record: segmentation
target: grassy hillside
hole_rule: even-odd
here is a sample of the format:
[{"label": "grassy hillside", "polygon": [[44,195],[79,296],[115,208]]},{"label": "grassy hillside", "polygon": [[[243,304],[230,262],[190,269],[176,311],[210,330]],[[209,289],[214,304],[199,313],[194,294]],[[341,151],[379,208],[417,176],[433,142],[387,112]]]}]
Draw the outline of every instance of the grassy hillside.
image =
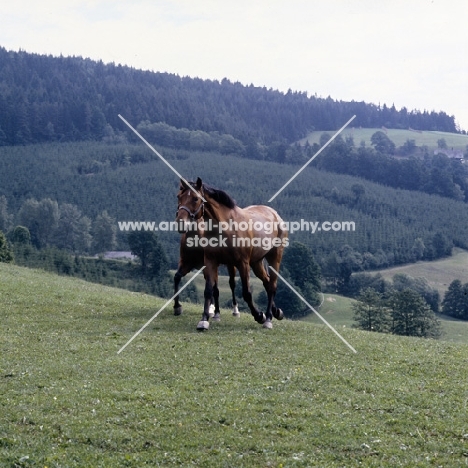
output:
[{"label": "grassy hillside", "polygon": [[[468,143],[468,135],[434,131],[416,131],[393,129],[387,129],[386,133],[389,138],[394,142],[397,147],[402,146],[408,139],[415,140],[416,146],[426,146],[430,149],[434,149],[438,147],[437,141],[444,138],[449,149],[455,149],[466,150]],[[344,139],[347,136],[352,136],[356,145],[359,145],[361,141],[365,141],[367,147],[371,145],[371,138],[374,133],[383,129],[379,128],[349,128],[344,130],[341,135]],[[320,136],[325,132],[321,131],[315,131],[308,134],[306,138],[299,141],[303,145],[307,140],[311,145],[320,141]],[[332,134],[335,132],[327,132]]]},{"label": "grassy hillside", "polygon": [[452,281],[456,279],[461,279],[464,283],[464,279],[468,278],[468,251],[460,249],[454,249],[453,256],[436,261],[428,262],[419,262],[412,264],[381,270],[379,272],[386,280],[391,280],[394,275],[398,273],[403,273],[413,277],[421,277],[426,278],[429,284],[434,288],[438,290],[442,297],[445,292]]},{"label": "grassy hillside", "polygon": [[316,466],[462,466],[466,462],[468,437],[465,411],[468,382],[466,371],[467,345],[364,333],[346,328],[339,331],[359,352],[353,355],[326,327],[291,321],[277,322],[272,332],[263,329],[245,314],[238,320],[225,313],[221,323],[213,325],[209,332],[201,335],[194,330],[200,311],[192,307],[178,319],[166,311],[119,356],[116,352],[164,302],[155,298],[0,264],[0,295],[2,326],[0,330],[0,465],[54,467],[113,466],[295,467]]}]

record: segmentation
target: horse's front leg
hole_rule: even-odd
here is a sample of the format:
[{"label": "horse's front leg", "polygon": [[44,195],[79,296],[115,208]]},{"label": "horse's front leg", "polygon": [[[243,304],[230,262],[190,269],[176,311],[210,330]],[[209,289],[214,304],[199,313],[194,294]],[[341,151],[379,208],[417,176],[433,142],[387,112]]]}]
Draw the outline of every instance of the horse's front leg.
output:
[{"label": "horse's front leg", "polygon": [[[205,259],[205,264],[204,275],[205,279],[204,302],[204,308],[202,318],[197,326],[197,330],[202,331],[208,330],[209,328],[210,309],[211,303],[214,293],[218,290],[217,285],[217,277],[218,267],[215,262],[210,261]],[[216,295],[219,297],[219,290]],[[217,302],[217,298],[215,296],[215,302]],[[219,304],[218,306],[218,315],[219,313]]]},{"label": "horse's front leg", "polygon": [[[219,296],[219,291],[217,281],[213,284],[213,291],[214,311],[213,317],[212,315],[214,321],[220,321],[220,317]],[[212,310],[213,309],[213,305],[212,305],[210,310]]]}]

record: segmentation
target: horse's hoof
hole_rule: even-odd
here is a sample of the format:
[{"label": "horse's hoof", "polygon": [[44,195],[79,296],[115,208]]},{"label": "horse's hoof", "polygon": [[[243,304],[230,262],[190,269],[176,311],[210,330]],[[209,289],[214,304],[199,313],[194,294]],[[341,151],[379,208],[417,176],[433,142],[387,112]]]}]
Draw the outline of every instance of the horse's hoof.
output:
[{"label": "horse's hoof", "polygon": [[215,307],[214,305],[210,305],[209,308],[209,317],[212,318],[215,314]]},{"label": "horse's hoof", "polygon": [[176,316],[180,316],[182,314],[183,310],[182,306],[177,306],[179,307],[174,307],[174,315]]},{"label": "horse's hoof", "polygon": [[271,320],[266,320],[263,324],[263,328],[268,329],[272,329],[273,327],[273,325]]},{"label": "horse's hoof", "polygon": [[207,331],[209,328],[209,322],[204,320],[203,320],[198,323],[197,328],[198,331]]},{"label": "horse's hoof", "polygon": [[260,324],[264,324],[266,321],[266,315],[263,313],[262,313],[256,317],[255,320]]},{"label": "horse's hoof", "polygon": [[240,313],[238,309],[238,306],[237,305],[233,307],[232,314],[235,317],[240,317]]},{"label": "horse's hoof", "polygon": [[216,313],[215,315],[214,313],[213,320],[214,321],[219,322],[221,321],[220,314],[221,313]]},{"label": "horse's hoof", "polygon": [[284,318],[284,314],[282,310],[279,308],[275,308],[273,312],[273,316],[278,320],[282,320]]}]

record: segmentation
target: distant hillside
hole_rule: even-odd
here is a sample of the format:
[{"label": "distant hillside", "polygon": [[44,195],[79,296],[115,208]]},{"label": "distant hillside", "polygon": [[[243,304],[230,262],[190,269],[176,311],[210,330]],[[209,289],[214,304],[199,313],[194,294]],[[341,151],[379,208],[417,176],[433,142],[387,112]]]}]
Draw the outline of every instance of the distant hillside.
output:
[{"label": "distant hillside", "polygon": [[[326,172],[310,167],[305,169],[272,204],[285,220],[296,221],[304,220],[314,222],[355,221],[356,231],[328,232],[295,232],[290,238],[310,245],[320,265],[330,267],[344,255],[350,262],[353,271],[378,268],[410,262],[420,259],[436,259],[450,254],[451,245],[468,249],[468,204],[459,201],[414,191],[399,190],[351,176]],[[93,220],[105,209],[116,221],[170,221],[174,219],[178,179],[153,153],[142,144],[111,145],[91,142],[32,145],[21,147],[4,147],[0,149],[0,197],[5,196],[9,213],[18,222],[18,213],[23,203],[30,198],[40,199],[51,198],[61,205],[66,203],[76,205],[82,213]],[[230,156],[165,149],[162,153],[180,173],[191,180],[201,176],[205,182],[228,191],[242,207],[251,204],[267,204],[268,199],[298,170],[296,166],[251,160]],[[179,233],[159,231],[159,236],[174,267],[178,253]],[[123,242],[126,236],[122,231],[120,238]],[[128,250],[127,246],[121,243],[123,250]]]},{"label": "distant hillside", "polygon": [[429,285],[438,290],[442,297],[447,290],[450,283],[456,279],[464,279],[468,278],[468,251],[454,248],[454,254],[449,258],[431,262],[419,262],[387,269],[380,270],[374,273],[380,273],[386,279],[390,280],[395,274],[402,273],[406,274],[412,277],[423,277],[428,281]]},{"label": "distant hillside", "polygon": [[55,141],[98,140],[114,136],[117,131],[128,131],[118,117],[119,113],[135,125],[145,121],[162,122],[178,129],[198,130],[230,135],[247,145],[253,141],[263,144],[278,142],[290,143],[304,137],[313,129],[335,130],[356,113],[355,126],[367,127],[409,128],[456,132],[455,118],[443,112],[411,111],[361,102],[346,102],[320,98],[301,92],[284,93],[263,87],[246,86],[224,79],[220,82],[179,76],[173,74],[142,71],[112,63],[106,64],[79,57],[57,57],[8,51],[0,47],[0,145],[15,145]]},{"label": "distant hillside", "polygon": [[[347,129],[344,136],[339,135],[312,164],[320,169],[364,178],[380,184],[403,189],[428,193],[458,200],[468,202],[468,167],[466,163],[468,155],[468,136],[460,134],[452,134],[440,132],[420,132],[404,130],[372,129]],[[329,132],[315,132],[301,145],[297,143],[292,148],[298,153],[303,152],[311,156],[332,136]]]}]

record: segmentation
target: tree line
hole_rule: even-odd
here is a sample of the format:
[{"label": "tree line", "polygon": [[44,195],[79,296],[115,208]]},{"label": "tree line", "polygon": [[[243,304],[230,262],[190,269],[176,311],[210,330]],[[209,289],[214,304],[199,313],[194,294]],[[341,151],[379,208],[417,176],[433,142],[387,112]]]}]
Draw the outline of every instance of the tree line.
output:
[{"label": "tree line", "polygon": [[[164,251],[154,232],[131,232],[126,239],[131,253],[138,257],[139,262],[104,259],[104,253],[116,246],[116,222],[104,210],[92,223],[76,206],[68,204],[59,205],[51,199],[29,199],[24,203],[16,216],[8,215],[5,197],[1,196],[0,201],[0,262],[8,263],[13,262],[21,266],[43,269],[57,274],[77,277],[93,282],[166,297],[172,290],[172,283],[169,273],[169,264]],[[191,288],[185,294],[193,299],[198,296]],[[24,225],[15,225],[14,222],[19,222]],[[93,258],[90,253],[98,253]]]},{"label": "tree line", "polygon": [[[366,147],[362,145],[356,147],[352,138],[343,139],[338,137],[325,149],[323,157],[318,158],[313,162],[318,168],[329,171],[361,177],[374,182],[392,187],[423,192],[462,201],[468,201],[468,165],[457,159],[450,158],[444,154],[429,154],[427,149],[418,155],[411,153],[402,159],[394,157],[396,146],[383,132],[378,131],[371,137],[372,147]],[[319,149],[319,144],[306,148],[307,153],[311,155]],[[330,138],[330,134],[324,133],[321,138],[321,146]]]},{"label": "tree line", "polygon": [[115,219],[111,218],[105,209],[93,221],[85,215],[81,211],[76,205],[65,203],[59,205],[56,201],[49,198],[38,200],[32,198],[25,200],[18,212],[14,215],[9,213],[7,200],[5,196],[0,196],[0,230],[7,232],[8,237],[13,243],[30,244],[39,249],[52,246],[78,254],[101,253],[111,250],[116,247],[116,236],[117,228]]},{"label": "tree line", "polygon": [[390,333],[398,335],[431,338],[439,338],[441,334],[440,322],[422,296],[416,291],[410,288],[399,290],[394,289],[385,296],[370,287],[362,291],[353,305],[354,317],[356,327],[367,331],[385,333]]},{"label": "tree line", "polygon": [[[463,201],[468,201],[468,165],[457,159],[451,158],[442,153],[430,154],[428,148],[417,147],[411,139],[398,148],[384,132],[378,131],[371,136],[371,148],[364,145],[356,146],[352,137],[343,138],[339,135],[333,142],[313,164],[320,169],[359,177],[392,187],[418,191]],[[151,143],[165,148],[194,151],[212,152],[221,155],[232,155],[282,164],[304,165],[332,136],[325,132],[321,135],[320,144],[311,145],[307,143],[303,146],[297,143],[290,145],[274,141],[268,145],[262,145],[252,139],[246,144],[230,135],[217,132],[192,131],[185,129],[177,129],[164,123],[152,123],[145,121],[137,125],[137,130]],[[394,155],[405,156],[404,158],[395,158]],[[442,138],[440,145],[445,144]]]},{"label": "tree line", "polygon": [[247,146],[253,141],[263,145],[294,142],[313,130],[336,130],[355,113],[355,125],[365,127],[408,128],[456,132],[455,118],[443,112],[410,110],[404,108],[398,110],[393,106],[341,101],[289,90],[285,93],[264,87],[234,83],[225,78],[221,81],[184,77],[173,74],[144,71],[113,63],[105,63],[79,57],[58,57],[10,51],[0,47],[0,145],[20,145],[43,142],[60,141],[100,140],[129,131],[117,116],[121,114],[135,125],[142,122],[164,123],[175,128],[230,135]]}]

